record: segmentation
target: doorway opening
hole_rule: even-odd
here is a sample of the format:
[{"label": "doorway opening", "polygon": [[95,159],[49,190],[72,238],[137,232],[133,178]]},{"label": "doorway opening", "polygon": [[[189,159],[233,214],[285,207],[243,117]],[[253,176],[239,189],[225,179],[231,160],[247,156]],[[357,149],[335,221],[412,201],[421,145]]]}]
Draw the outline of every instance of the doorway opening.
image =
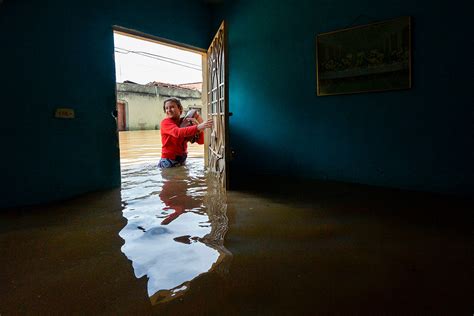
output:
[{"label": "doorway opening", "polygon": [[[120,27],[114,27],[114,50],[116,81],[116,118],[119,137],[120,159],[122,167],[135,164],[157,164],[161,156],[161,142],[160,125],[165,116],[163,109],[163,102],[169,98],[178,98],[183,106],[183,117],[189,110],[197,110],[203,117],[207,117],[206,96],[204,81],[203,65],[206,60],[206,51]],[[188,158],[204,159],[205,152],[204,146],[193,143],[188,143]]]},{"label": "doorway opening", "polygon": [[[214,181],[205,170],[206,157],[213,157],[209,152],[215,153],[214,166],[222,166],[224,145],[216,135],[223,135],[226,104],[224,100],[224,84],[218,80],[207,80],[211,78],[223,78],[221,67],[224,61],[222,55],[214,52],[222,47],[222,40],[214,45],[215,49],[207,51],[186,47],[143,34],[119,28],[114,28],[114,38],[117,90],[117,126],[119,137],[123,215],[128,221],[118,235],[125,241],[121,250],[133,264],[136,278],[146,275],[148,280],[147,289],[152,304],[170,301],[184,295],[193,279],[229,262],[230,253],[223,245],[227,224],[225,196],[221,191],[220,182]],[[186,165],[175,168],[157,168],[161,155],[161,122],[165,117],[163,102],[172,97],[180,99],[183,109],[183,115],[190,110],[199,110],[202,118],[214,122],[212,132],[208,121],[206,130],[200,134],[199,143],[204,137],[204,145],[188,142]],[[172,144],[178,146],[184,143]]]}]

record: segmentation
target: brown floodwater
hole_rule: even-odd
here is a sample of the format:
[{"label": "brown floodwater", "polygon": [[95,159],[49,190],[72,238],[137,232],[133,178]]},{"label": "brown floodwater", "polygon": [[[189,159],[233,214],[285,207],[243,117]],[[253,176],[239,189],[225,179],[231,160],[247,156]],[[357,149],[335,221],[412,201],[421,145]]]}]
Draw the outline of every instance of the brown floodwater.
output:
[{"label": "brown floodwater", "polygon": [[245,190],[222,192],[204,169],[201,147],[192,147],[187,166],[164,170],[157,169],[160,146],[156,131],[121,132],[122,189],[93,193],[58,203],[4,210],[0,214],[0,315],[37,314],[224,315],[419,314],[473,314],[473,258],[472,199],[330,182],[292,182],[279,177],[250,179]]}]

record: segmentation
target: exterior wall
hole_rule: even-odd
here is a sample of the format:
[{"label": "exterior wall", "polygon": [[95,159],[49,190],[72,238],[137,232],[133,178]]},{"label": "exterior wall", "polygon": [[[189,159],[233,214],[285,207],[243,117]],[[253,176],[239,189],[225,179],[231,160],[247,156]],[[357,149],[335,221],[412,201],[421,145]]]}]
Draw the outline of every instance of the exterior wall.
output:
[{"label": "exterior wall", "polygon": [[157,129],[157,125],[160,120],[160,116],[161,112],[158,98],[156,95],[154,87],[150,87],[133,84],[117,84],[117,99],[126,102],[126,130],[142,130]]},{"label": "exterior wall", "polygon": [[198,82],[194,83],[180,84],[179,86],[191,89],[197,90],[202,92],[202,87],[203,83],[201,82]]},{"label": "exterior wall", "polygon": [[166,99],[173,97],[180,99],[185,112],[190,108],[202,109],[201,93],[194,90],[154,86],[148,86],[136,84],[122,83],[117,83],[117,100],[126,102],[126,130],[148,130],[159,129],[161,121],[165,118],[165,114],[163,110],[163,104]]}]

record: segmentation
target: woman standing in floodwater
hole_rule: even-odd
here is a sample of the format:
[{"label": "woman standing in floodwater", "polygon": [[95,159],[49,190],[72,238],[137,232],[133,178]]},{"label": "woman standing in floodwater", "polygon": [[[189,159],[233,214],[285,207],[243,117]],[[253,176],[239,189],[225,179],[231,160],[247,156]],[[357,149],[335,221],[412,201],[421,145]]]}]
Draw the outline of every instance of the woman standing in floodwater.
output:
[{"label": "woman standing in floodwater", "polygon": [[161,168],[170,168],[184,164],[187,157],[187,142],[191,140],[194,136],[198,135],[197,140],[198,144],[204,144],[204,136],[202,132],[204,129],[212,127],[212,119],[205,121],[196,113],[196,117],[183,119],[191,123],[191,126],[184,127],[180,127],[182,122],[181,115],[183,111],[183,108],[179,99],[171,98],[164,101],[163,109],[166,114],[166,118],[162,120],[161,125],[162,149],[162,153],[160,161],[158,165]]}]

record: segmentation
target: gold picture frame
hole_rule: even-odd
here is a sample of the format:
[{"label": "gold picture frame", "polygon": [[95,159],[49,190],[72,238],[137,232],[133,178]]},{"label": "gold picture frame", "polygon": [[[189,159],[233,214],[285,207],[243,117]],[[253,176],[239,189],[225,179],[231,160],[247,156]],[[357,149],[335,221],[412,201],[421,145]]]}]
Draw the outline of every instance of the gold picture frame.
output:
[{"label": "gold picture frame", "polygon": [[389,20],[338,30],[317,35],[316,46],[317,95],[322,96],[404,89],[411,89],[411,16],[405,16]]}]

